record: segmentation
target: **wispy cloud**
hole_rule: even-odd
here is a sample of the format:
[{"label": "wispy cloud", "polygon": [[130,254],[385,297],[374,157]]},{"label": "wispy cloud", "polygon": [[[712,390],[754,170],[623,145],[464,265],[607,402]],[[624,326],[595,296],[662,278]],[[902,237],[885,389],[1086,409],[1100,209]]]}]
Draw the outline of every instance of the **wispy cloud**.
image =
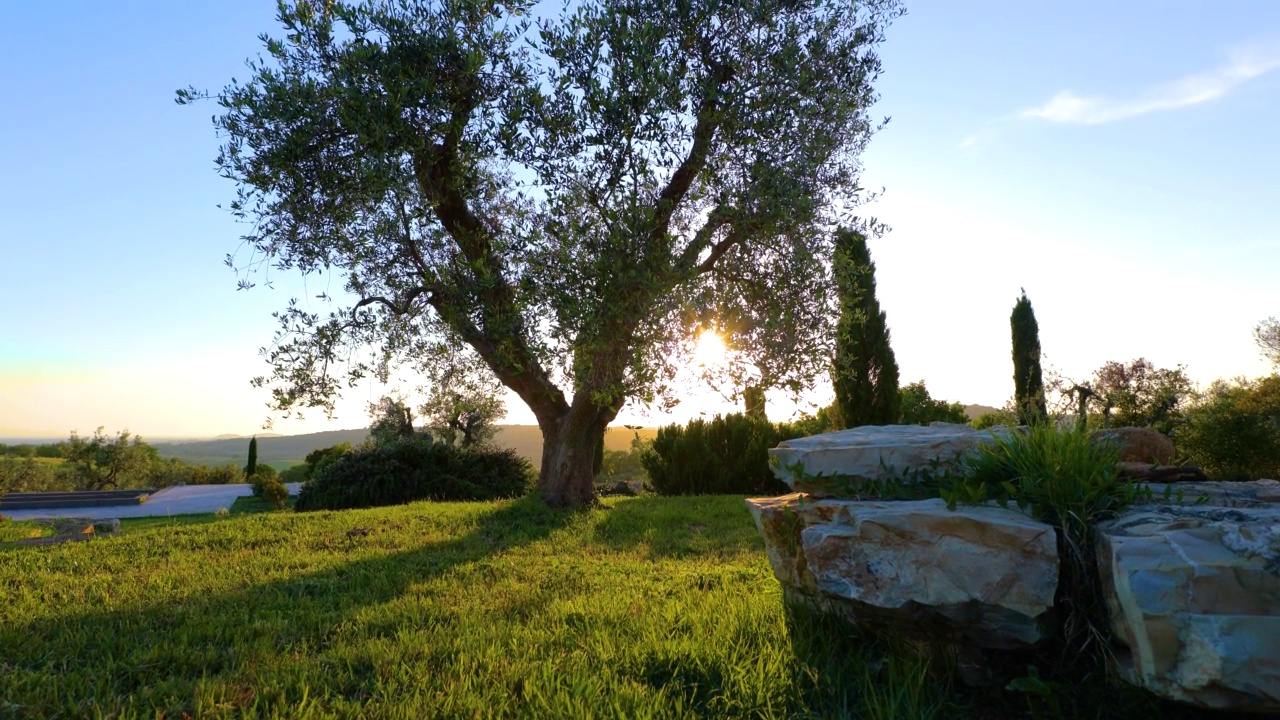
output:
[{"label": "wispy cloud", "polygon": [[1249,80],[1280,68],[1280,44],[1242,48],[1233,53],[1227,62],[1211,71],[1188,76],[1175,81],[1155,86],[1132,98],[1083,97],[1070,91],[1058,92],[1045,105],[1024,110],[1018,115],[1024,118],[1038,118],[1060,123],[1085,124],[1098,124],[1118,121],[1154,112],[1167,111],[1212,101],[1222,97]]}]

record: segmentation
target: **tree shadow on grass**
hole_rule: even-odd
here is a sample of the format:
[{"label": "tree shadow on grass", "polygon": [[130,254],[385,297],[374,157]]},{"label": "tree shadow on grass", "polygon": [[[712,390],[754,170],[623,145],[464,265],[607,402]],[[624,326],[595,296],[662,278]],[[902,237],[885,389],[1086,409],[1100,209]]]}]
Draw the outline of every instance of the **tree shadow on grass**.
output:
[{"label": "tree shadow on grass", "polygon": [[191,709],[191,683],[229,673],[244,673],[258,656],[264,659],[292,653],[311,654],[340,639],[342,628],[363,608],[393,601],[417,585],[493,555],[541,540],[572,521],[576,512],[552,510],[536,498],[524,498],[479,517],[476,527],[465,535],[382,556],[357,559],[319,571],[247,587],[233,592],[186,599],[161,599],[145,609],[95,611],[0,625],[0,699],[0,718],[10,711],[33,717],[85,714],[87,705],[104,711],[120,705],[125,699],[177,714]]},{"label": "tree shadow on grass", "polygon": [[764,546],[742,496],[709,495],[668,497],[646,496],[614,500],[606,518],[595,526],[593,540],[611,549],[633,551],[638,547],[648,547],[650,560],[691,558],[699,556],[730,557],[746,553],[762,553]]}]

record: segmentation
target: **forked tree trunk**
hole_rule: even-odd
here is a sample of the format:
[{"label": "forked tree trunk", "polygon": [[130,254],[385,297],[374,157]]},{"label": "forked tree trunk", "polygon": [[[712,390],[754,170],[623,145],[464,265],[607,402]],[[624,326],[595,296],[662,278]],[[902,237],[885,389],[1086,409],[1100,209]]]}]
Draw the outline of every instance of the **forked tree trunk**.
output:
[{"label": "forked tree trunk", "polygon": [[587,423],[570,423],[573,413],[559,422],[542,425],[543,443],[542,461],[538,484],[543,499],[552,507],[581,507],[593,505],[597,502],[594,485],[594,461],[597,447],[603,440],[605,425],[599,422]]}]

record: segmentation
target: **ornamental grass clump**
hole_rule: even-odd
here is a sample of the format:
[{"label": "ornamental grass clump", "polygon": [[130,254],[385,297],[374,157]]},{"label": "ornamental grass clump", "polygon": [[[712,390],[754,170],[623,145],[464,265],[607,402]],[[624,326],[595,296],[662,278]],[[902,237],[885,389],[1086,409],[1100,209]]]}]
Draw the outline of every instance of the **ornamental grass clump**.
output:
[{"label": "ornamental grass clump", "polygon": [[1037,424],[1027,432],[994,437],[994,442],[983,446],[965,461],[966,472],[941,492],[950,505],[995,502],[1006,507],[1010,502],[1056,529],[1061,566],[1056,605],[1065,611],[1059,669],[1089,672],[1103,667],[1109,635],[1106,609],[1096,562],[1093,527],[1100,521],[1113,517],[1135,500],[1142,487],[1120,478],[1115,447],[1093,443],[1087,434],[1073,430],[1061,430],[1049,424]]}]

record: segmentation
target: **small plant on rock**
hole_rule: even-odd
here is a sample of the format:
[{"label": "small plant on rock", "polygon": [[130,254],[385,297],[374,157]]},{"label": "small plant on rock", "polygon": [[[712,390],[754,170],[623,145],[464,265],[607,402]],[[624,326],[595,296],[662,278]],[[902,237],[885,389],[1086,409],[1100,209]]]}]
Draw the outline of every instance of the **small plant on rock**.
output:
[{"label": "small plant on rock", "polygon": [[[1097,522],[1113,517],[1139,497],[1142,487],[1120,478],[1115,448],[1092,442],[1088,433],[1060,430],[1048,424],[1038,424],[1028,432],[999,436],[965,461],[968,473],[957,478],[940,492],[950,506],[995,501],[1005,507],[1011,501],[1037,519],[1056,527],[1061,568],[1057,605],[1066,609],[1063,662],[1074,664],[1077,659],[1099,661],[1106,656],[1107,614],[1097,570],[1092,529]],[[1079,668],[1087,672],[1101,665],[1095,664]]]}]

